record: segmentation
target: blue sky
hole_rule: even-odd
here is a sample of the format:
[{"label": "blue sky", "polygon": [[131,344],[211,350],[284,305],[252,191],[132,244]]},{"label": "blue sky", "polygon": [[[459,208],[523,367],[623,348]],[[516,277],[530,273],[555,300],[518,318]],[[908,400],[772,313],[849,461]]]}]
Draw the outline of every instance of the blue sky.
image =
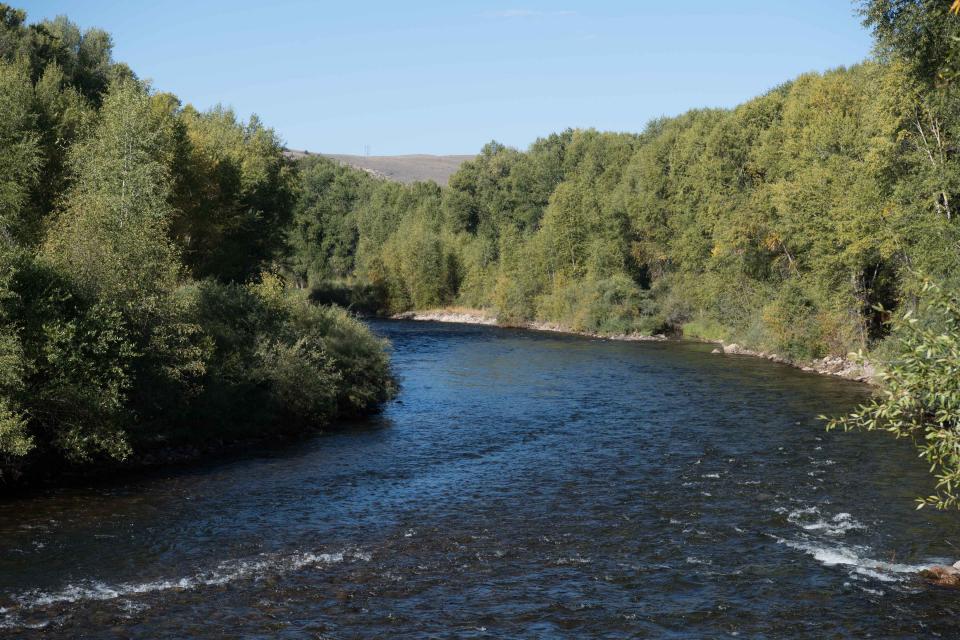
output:
[{"label": "blue sky", "polygon": [[342,153],[363,153],[367,144],[374,155],[409,153],[472,153],[492,139],[524,149],[536,138],[571,126],[637,132],[652,118],[706,106],[731,107],[801,73],[857,63],[869,55],[872,41],[847,0],[689,0],[682,2],[666,0],[539,2],[402,1],[326,2],[303,0],[197,0],[190,2],[115,0],[12,0],[34,20],[65,14],[83,27],[99,26],[114,34],[116,59],[127,61],[140,76],[202,109],[223,102],[245,117],[255,112],[293,148]]}]

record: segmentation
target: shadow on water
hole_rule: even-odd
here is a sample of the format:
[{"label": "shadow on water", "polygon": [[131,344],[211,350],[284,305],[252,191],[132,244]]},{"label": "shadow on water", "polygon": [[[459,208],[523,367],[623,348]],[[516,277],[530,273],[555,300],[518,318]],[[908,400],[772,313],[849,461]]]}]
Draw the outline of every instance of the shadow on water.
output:
[{"label": "shadow on water", "polygon": [[299,444],[274,447],[208,465],[0,504],[0,632],[13,637],[161,637],[612,637],[909,637],[953,634],[956,594],[929,588],[914,578],[917,568],[957,556],[960,521],[954,514],[914,510],[913,497],[929,491],[930,480],[910,445],[878,434],[826,433],[814,416],[848,411],[869,393],[863,385],[813,375],[762,360],[711,355],[709,345],[690,343],[623,343],[474,326],[375,321],[374,329],[392,341],[402,392],[380,417]]}]

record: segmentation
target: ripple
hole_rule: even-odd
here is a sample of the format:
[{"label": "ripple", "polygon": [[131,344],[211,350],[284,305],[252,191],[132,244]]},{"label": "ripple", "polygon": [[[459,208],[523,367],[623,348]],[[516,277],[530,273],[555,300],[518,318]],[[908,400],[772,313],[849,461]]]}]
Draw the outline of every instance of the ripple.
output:
[{"label": "ripple", "polygon": [[807,531],[820,532],[830,536],[842,536],[851,531],[866,529],[865,525],[853,518],[850,513],[842,512],[832,516],[823,516],[817,506],[790,511],[787,515],[787,521]]},{"label": "ripple", "polygon": [[33,624],[24,623],[19,614],[52,606],[99,601],[107,601],[173,590],[181,591],[213,586],[221,586],[240,580],[276,577],[311,566],[338,563],[348,560],[369,561],[372,557],[370,553],[356,550],[347,550],[333,553],[312,551],[298,552],[286,555],[264,554],[248,558],[223,561],[214,568],[187,576],[139,582],[110,583],[92,580],[86,580],[71,584],[55,591],[30,590],[8,596],[15,604],[5,608],[0,606],[0,628],[36,628]]},{"label": "ripple", "polygon": [[853,573],[886,582],[902,582],[924,569],[930,568],[933,563],[917,564],[907,564],[882,561],[864,557],[871,550],[867,546],[856,547],[839,544],[830,545],[813,542],[790,540],[778,538],[779,543],[813,556],[815,560],[828,567],[843,566],[851,567]]}]

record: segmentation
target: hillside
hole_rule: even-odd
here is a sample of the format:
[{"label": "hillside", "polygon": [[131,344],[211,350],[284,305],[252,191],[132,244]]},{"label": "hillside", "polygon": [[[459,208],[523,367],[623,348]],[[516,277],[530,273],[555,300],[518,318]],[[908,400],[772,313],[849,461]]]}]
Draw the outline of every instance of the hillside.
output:
[{"label": "hillside", "polygon": [[[465,161],[475,157],[471,155],[437,155],[419,154],[388,156],[368,156],[341,154],[320,154],[344,164],[367,171],[375,175],[406,184],[418,181],[432,180],[442,185],[446,185],[449,178],[460,166]],[[294,158],[303,157],[312,153],[298,150],[287,150],[287,155]]]}]

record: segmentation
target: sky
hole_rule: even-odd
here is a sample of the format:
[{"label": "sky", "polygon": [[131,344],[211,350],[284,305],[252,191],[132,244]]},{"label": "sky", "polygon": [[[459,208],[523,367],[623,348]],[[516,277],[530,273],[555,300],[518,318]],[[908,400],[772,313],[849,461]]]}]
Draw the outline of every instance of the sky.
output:
[{"label": "sky", "polygon": [[123,0],[11,0],[34,21],[64,14],[83,28],[98,26],[114,35],[114,58],[128,63],[139,76],[203,110],[219,103],[233,107],[244,119],[254,112],[292,148],[318,152],[387,155],[414,153],[473,154],[492,139],[523,150],[538,137],[570,127],[639,132],[650,119],[701,107],[732,107],[802,73],[855,64],[870,55],[871,38],[848,0],[595,0],[591,2],[487,2],[444,0],[403,1],[197,0],[190,2]]}]

